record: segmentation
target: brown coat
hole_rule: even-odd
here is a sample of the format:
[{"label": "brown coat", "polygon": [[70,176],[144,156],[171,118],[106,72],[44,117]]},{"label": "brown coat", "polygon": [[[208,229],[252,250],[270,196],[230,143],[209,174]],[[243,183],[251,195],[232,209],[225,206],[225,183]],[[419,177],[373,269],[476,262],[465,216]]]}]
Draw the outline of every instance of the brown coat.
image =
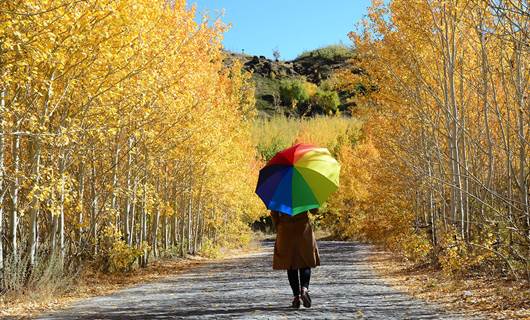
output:
[{"label": "brown coat", "polygon": [[277,233],[273,258],[273,270],[297,269],[310,267],[311,268],[320,265],[320,259],[317,244],[311,226],[307,212],[296,215],[292,217],[275,211],[271,211],[271,217]]}]

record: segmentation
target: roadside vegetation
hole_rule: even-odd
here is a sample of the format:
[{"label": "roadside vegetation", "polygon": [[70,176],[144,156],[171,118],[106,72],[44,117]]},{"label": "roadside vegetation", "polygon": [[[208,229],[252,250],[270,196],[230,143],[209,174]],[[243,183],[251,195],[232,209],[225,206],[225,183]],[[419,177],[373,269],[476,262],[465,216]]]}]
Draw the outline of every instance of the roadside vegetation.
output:
[{"label": "roadside vegetation", "polygon": [[226,68],[220,38],[226,27],[221,22],[211,23],[206,19],[197,22],[195,10],[187,8],[185,1],[174,1],[171,7],[167,1],[76,1],[56,0],[44,2],[23,0],[0,3],[0,294],[0,304],[14,296],[49,299],[66,290],[87,267],[105,273],[125,273],[163,257],[179,257],[201,253],[214,255],[223,247],[238,247],[246,244],[252,239],[248,224],[259,216],[259,203],[253,192],[257,176],[255,149],[250,143],[251,121],[255,113],[254,88],[249,76],[238,63]]},{"label": "roadside vegetation", "polygon": [[344,172],[339,193],[329,202],[332,208],[326,216],[325,223],[338,238],[367,240],[387,247],[419,265],[432,265],[455,279],[477,274],[497,278],[530,281],[530,143],[530,113],[528,97],[530,68],[528,50],[528,5],[520,1],[415,1],[394,0],[389,2],[375,1],[364,24],[364,32],[351,34],[364,75],[343,74],[343,83],[362,81],[366,87],[376,88],[363,97],[364,133],[362,143],[338,155]]},{"label": "roadside vegetation", "polygon": [[[82,274],[125,275],[164,258],[179,258],[191,255],[219,256],[223,248],[240,248],[252,242],[251,223],[268,215],[254,191],[259,169],[277,152],[300,141],[328,148],[341,164],[340,188],[314,218],[315,225],[336,239],[368,241],[398,254],[415,267],[433,270],[457,281],[474,277],[516,282],[528,290],[530,274],[530,142],[528,4],[523,1],[464,0],[374,1],[361,31],[351,34],[353,47],[334,45],[305,52],[293,61],[270,61],[261,57],[238,57],[229,64],[220,40],[227,27],[218,21],[197,20],[196,12],[183,1],[120,0],[52,1],[19,0],[0,1],[0,306],[19,297],[37,300],[62,294],[74,287]],[[530,298],[522,296],[517,303],[522,305]],[[246,67],[260,72],[248,73]]]},{"label": "roadside vegetation", "polygon": [[331,61],[341,60],[345,60],[350,59],[354,57],[354,52],[353,48],[342,44],[338,44],[334,45],[331,45],[316,49],[304,52],[297,57],[297,59],[312,58],[325,59]]}]

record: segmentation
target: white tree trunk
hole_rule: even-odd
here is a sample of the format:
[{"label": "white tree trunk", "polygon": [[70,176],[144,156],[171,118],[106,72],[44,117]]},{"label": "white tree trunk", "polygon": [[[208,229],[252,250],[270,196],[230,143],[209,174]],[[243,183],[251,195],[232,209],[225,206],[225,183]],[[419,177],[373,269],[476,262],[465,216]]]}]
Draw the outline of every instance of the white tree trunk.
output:
[{"label": "white tree trunk", "polygon": [[65,251],[64,218],[64,211],[65,191],[66,193],[65,186],[66,182],[65,181],[66,177],[65,176],[66,155],[65,152],[61,151],[62,154],[59,159],[60,163],[60,170],[59,168],[61,179],[61,185],[60,204],[59,227],[59,237],[60,259],[60,263],[61,267],[64,266],[65,256]]},{"label": "white tree trunk", "polygon": [[[92,164],[92,173],[91,171],[92,179],[91,183],[92,199],[90,215],[90,237],[93,242],[92,246],[93,245],[92,249],[95,256],[98,252],[97,235],[97,214],[99,202],[99,197],[97,193],[96,184],[97,181],[96,176],[96,171],[95,163]],[[93,161],[95,161],[95,155],[93,155]]]},{"label": "white tree trunk", "polygon": [[18,198],[20,187],[19,179],[20,159],[20,136],[16,134],[13,139],[13,156],[14,174],[13,181],[11,185],[12,209],[10,213],[10,239],[12,251],[12,255],[14,260],[18,260],[18,242],[17,237],[18,219],[19,219],[18,215],[19,197]]},{"label": "white tree trunk", "polygon": [[[140,225],[138,246],[142,246],[144,242],[147,238],[147,198],[146,185],[147,175],[144,178],[143,188],[142,203],[142,208],[140,216]],[[143,255],[139,257],[140,263],[139,263],[141,267],[145,267],[147,264],[147,253],[144,248]]]},{"label": "white tree trunk", "polygon": [[85,179],[84,174],[84,165],[85,164],[81,163],[79,168],[78,183],[79,183],[78,188],[78,196],[80,204],[80,209],[78,213],[78,225],[79,223],[78,236],[77,241],[81,248],[82,245],[83,235],[83,227],[82,227],[84,220],[83,211],[84,213],[84,183]]},{"label": "white tree trunk", "polygon": [[133,203],[133,195],[131,191],[131,178],[132,154],[132,150],[133,141],[131,137],[128,140],[128,148],[127,153],[128,151],[127,170],[126,183],[127,197],[126,206],[124,214],[125,215],[124,220],[124,236],[127,240],[128,245],[131,246],[132,242],[132,235],[130,225],[131,216],[133,209],[134,204]]},{"label": "white tree trunk", "polygon": [[158,246],[157,248],[158,242],[158,229],[160,214],[160,206],[158,206],[156,210],[154,218],[152,224],[151,235],[151,239],[153,255],[154,257],[158,257]]},{"label": "white tree trunk", "polygon": [[[4,246],[3,241],[4,227],[3,223],[4,207],[4,197],[6,192],[4,183],[5,179],[4,154],[4,123],[5,101],[5,91],[3,88],[0,92],[0,271],[3,270],[4,264],[4,252],[3,250]],[[0,274],[1,277],[1,271]]]},{"label": "white tree trunk", "polygon": [[185,236],[186,216],[186,212],[187,208],[185,207],[185,203],[186,199],[185,199],[184,195],[181,195],[180,204],[180,213],[181,217],[180,222],[180,255],[184,257],[186,253],[185,248]]},{"label": "white tree trunk", "polygon": [[119,155],[120,151],[118,137],[119,139],[119,135],[117,132],[115,140],[115,148],[113,166],[113,177],[111,203],[111,207],[114,211],[116,216],[114,217],[115,221],[114,220],[115,227],[118,231],[119,211],[119,209],[117,203],[117,196],[116,191],[118,187],[118,175]]},{"label": "white tree trunk", "polygon": [[133,187],[130,213],[129,214],[130,226],[128,227],[129,231],[128,246],[132,246],[135,233],[135,223],[136,203],[135,205],[136,199],[137,187],[138,181],[137,177],[134,178]]},{"label": "white tree trunk", "polygon": [[191,191],[192,190],[190,190],[188,206],[188,216],[187,221],[188,219],[187,228],[188,248],[188,252],[189,254],[193,253],[192,251],[193,231],[193,195]]},{"label": "white tree trunk", "polygon": [[[32,200],[30,215],[29,238],[29,249],[30,265],[32,266],[35,264],[37,248],[37,223],[37,219],[40,209],[39,198],[38,200],[39,194],[37,193]],[[33,154],[34,162],[33,167],[34,183],[38,186],[40,183],[40,142],[38,136],[34,140],[34,156]]]}]

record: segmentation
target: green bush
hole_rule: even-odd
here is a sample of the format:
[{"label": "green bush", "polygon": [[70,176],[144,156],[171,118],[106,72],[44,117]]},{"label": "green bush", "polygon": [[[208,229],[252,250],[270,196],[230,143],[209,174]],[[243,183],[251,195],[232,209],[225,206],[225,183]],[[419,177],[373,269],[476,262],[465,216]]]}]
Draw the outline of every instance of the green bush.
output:
[{"label": "green bush", "polygon": [[296,58],[299,59],[310,57],[320,58],[328,60],[344,60],[352,58],[354,55],[353,49],[342,44],[332,45],[324,47],[310,51],[306,51]]},{"label": "green bush", "polygon": [[294,108],[300,104],[304,104],[308,102],[310,97],[310,93],[307,86],[304,81],[298,80],[283,80],[280,84],[280,97],[284,105],[291,106]]},{"label": "green bush", "polygon": [[322,113],[327,114],[332,114],[336,113],[340,104],[340,99],[338,93],[335,91],[330,91],[318,90],[314,97],[313,96],[314,103],[319,109]]}]

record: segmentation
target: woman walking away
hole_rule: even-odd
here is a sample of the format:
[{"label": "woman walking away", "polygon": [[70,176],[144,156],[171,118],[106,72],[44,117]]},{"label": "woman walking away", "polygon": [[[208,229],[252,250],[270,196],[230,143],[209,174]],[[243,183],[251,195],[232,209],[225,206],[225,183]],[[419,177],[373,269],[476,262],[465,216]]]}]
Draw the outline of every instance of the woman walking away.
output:
[{"label": "woman walking away", "polygon": [[309,287],[311,273],[311,269],[321,264],[316,241],[309,220],[308,211],[292,216],[275,211],[271,211],[271,217],[277,233],[276,238],[273,259],[273,270],[287,270],[288,279],[294,296],[292,303],[292,308],[300,308],[301,300],[305,308],[311,307],[311,299],[308,291]]}]

